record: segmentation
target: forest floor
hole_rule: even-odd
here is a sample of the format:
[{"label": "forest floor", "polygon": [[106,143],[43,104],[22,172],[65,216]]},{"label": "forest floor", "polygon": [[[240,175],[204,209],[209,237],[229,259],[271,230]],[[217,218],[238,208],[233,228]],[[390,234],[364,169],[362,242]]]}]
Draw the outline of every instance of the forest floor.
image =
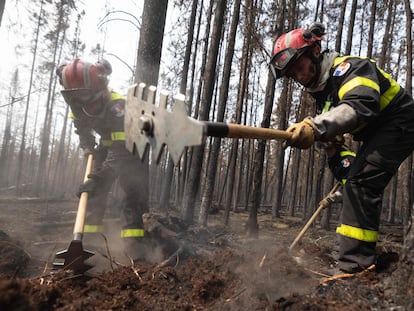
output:
[{"label": "forest floor", "polygon": [[[259,238],[248,238],[245,233],[245,226],[248,216],[246,212],[231,213],[229,226],[223,226],[223,210],[209,216],[208,228],[184,227],[176,217],[153,213],[151,217],[161,223],[168,233],[179,233],[174,239],[177,244],[167,251],[161,241],[145,261],[133,263],[120,249],[120,240],[113,233],[119,225],[117,218],[105,220],[107,233],[100,243],[95,241],[90,245],[86,235],[83,240],[84,247],[96,253],[87,261],[94,265],[85,275],[74,275],[64,270],[53,269],[54,254],[68,247],[71,240],[77,205],[77,201],[52,201],[46,202],[33,198],[0,197],[0,310],[405,310],[395,291],[392,274],[397,267],[402,244],[403,234],[401,226],[382,225],[378,247],[379,261],[375,270],[331,279],[335,270],[335,242],[334,223],[331,230],[322,230],[318,224],[310,228],[292,253],[287,250],[304,225],[300,218],[284,216],[273,220],[269,211],[261,211],[258,216]],[[184,246],[169,262],[165,261],[178,246]]]}]

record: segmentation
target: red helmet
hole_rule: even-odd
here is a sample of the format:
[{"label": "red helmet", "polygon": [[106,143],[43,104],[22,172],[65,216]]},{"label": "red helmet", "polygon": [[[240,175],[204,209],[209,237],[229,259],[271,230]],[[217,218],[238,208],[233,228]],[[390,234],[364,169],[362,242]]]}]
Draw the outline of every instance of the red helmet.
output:
[{"label": "red helmet", "polygon": [[56,72],[59,78],[60,84],[65,88],[61,92],[67,103],[83,106],[96,100],[105,93],[107,92],[108,80],[108,76],[112,71],[111,65],[108,61],[102,60],[94,64],[79,59],[75,59],[69,63],[59,66]]},{"label": "red helmet", "polygon": [[271,61],[276,79],[284,76],[290,64],[291,64],[309,49],[308,48],[320,43],[324,34],[324,26],[320,24],[316,23],[308,30],[302,29],[296,29],[281,35],[275,42],[273,50],[273,57]]},{"label": "red helmet", "polygon": [[107,87],[108,83],[108,71],[104,63],[100,62],[93,64],[83,61],[79,59],[74,59],[73,61],[67,64],[60,67],[61,73],[60,77],[61,79],[61,83],[65,90],[76,89],[89,89],[99,91]]}]

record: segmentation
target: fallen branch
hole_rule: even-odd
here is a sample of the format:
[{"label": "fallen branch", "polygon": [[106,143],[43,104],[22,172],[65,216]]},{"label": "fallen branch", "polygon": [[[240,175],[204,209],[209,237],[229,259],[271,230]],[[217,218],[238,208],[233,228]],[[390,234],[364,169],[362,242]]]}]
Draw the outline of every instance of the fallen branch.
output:
[{"label": "fallen branch", "polygon": [[179,255],[182,254],[184,250],[184,246],[183,245],[179,245],[181,246],[169,257],[165,260],[163,261],[155,267],[156,270],[171,264],[175,259],[175,263],[174,267],[176,267],[178,265],[179,261]]},{"label": "fallen branch", "polygon": [[316,275],[325,277],[326,278],[330,277],[329,275],[316,271],[306,268],[304,268],[305,270]]},{"label": "fallen branch", "polygon": [[262,258],[259,264],[259,268],[262,268],[266,259],[266,253]]},{"label": "fallen branch", "polygon": [[134,273],[138,278],[141,282],[142,280],[142,279],[139,273],[139,269],[136,268],[133,260],[130,256],[128,256],[130,260],[131,264],[131,268]]},{"label": "fallen branch", "polygon": [[354,277],[358,277],[363,275],[374,270],[376,266],[374,265],[376,264],[372,264],[372,265],[365,269],[357,273],[347,273],[341,274],[334,276],[328,277],[320,281],[320,284],[324,284],[331,281],[341,280],[347,278]]},{"label": "fallen branch", "polygon": [[225,302],[229,302],[234,299],[238,297],[240,295],[245,291],[246,291],[246,288],[244,288],[237,293],[230,297],[225,300]]}]

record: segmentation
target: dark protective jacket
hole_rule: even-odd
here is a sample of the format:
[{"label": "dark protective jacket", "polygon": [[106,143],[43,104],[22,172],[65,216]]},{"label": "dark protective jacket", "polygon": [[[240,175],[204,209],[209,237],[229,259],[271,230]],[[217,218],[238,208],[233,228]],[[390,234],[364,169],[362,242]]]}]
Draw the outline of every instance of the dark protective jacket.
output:
[{"label": "dark protective jacket", "polygon": [[[359,141],[371,136],[377,127],[383,123],[393,115],[404,109],[404,105],[409,105],[411,101],[401,99],[407,95],[406,91],[388,74],[376,66],[376,62],[367,58],[348,56],[336,58],[330,72],[330,77],[327,82],[327,85],[323,91],[311,94],[315,97],[318,108],[321,109],[327,105],[331,105],[330,110],[327,114],[321,115],[315,118],[314,121],[316,128],[316,139],[324,141],[329,140],[334,136],[338,134],[349,133],[353,134],[353,139]],[[353,110],[345,109],[334,109],[344,104],[348,105]]]},{"label": "dark protective jacket", "polygon": [[124,117],[125,99],[119,94],[111,90],[108,102],[104,105],[104,110],[99,116],[88,116],[79,107],[71,107],[72,111],[72,116],[76,132],[79,136],[81,148],[85,149],[87,148],[93,150],[96,144],[96,134],[99,134],[100,138],[100,142],[99,143],[101,147],[110,147],[115,141],[115,144],[120,144],[125,137],[124,132]]},{"label": "dark protective jacket", "polygon": [[376,261],[376,246],[380,221],[383,191],[401,164],[412,152],[414,148],[414,102],[411,96],[387,73],[377,67],[375,61],[366,58],[350,56],[335,57],[326,85],[322,91],[311,93],[315,98],[318,109],[324,111],[312,119],[314,126],[316,140],[329,141],[337,135],[348,133],[354,134],[352,139],[363,142],[349,171],[343,191],[343,207],[341,213],[340,226],[336,229],[339,236],[339,268],[350,273],[368,267]]}]

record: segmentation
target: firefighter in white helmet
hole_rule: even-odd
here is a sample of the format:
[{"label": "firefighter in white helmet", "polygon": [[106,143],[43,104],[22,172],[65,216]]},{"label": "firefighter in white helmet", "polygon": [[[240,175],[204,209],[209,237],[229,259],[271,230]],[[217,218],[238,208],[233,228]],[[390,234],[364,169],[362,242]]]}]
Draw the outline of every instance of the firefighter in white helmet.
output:
[{"label": "firefighter in white helmet", "polygon": [[385,188],[404,160],[410,155],[414,148],[414,100],[391,76],[376,65],[375,61],[368,58],[352,56],[340,56],[337,52],[321,51],[321,41],[325,31],[323,25],[317,23],[306,29],[296,29],[282,35],[275,41],[271,66],[276,78],[288,77],[303,85],[315,99],[318,115],[306,118],[300,122],[292,125],[286,130],[292,133],[292,138],[285,144],[302,149],[308,149],[315,141],[328,142],[346,133],[352,134],[355,141],[361,141],[362,144],[349,170],[343,190],[343,207],[337,232],[339,241],[339,270],[352,273],[366,268],[376,263],[376,246],[380,221],[382,197]]},{"label": "firefighter in white helmet", "polygon": [[[78,193],[87,192],[92,200],[90,208],[85,224],[84,232],[99,232],[103,229],[102,224],[105,208],[107,194],[114,181],[118,178],[120,186],[125,194],[122,204],[121,218],[122,224],[121,236],[124,242],[125,250],[130,257],[137,260],[144,258],[143,249],[143,243],[144,232],[142,218],[143,213],[148,212],[148,167],[125,148],[124,119],[125,99],[119,94],[108,88],[108,76],[112,71],[110,63],[103,59],[94,64],[80,59],[75,59],[69,63],[59,66],[57,73],[60,82],[63,87],[61,91],[66,103],[70,105],[75,128],[80,140],[80,144],[86,154],[93,152],[95,159],[94,168],[87,181],[80,185]],[[96,141],[97,133],[100,137],[98,145]]]}]

